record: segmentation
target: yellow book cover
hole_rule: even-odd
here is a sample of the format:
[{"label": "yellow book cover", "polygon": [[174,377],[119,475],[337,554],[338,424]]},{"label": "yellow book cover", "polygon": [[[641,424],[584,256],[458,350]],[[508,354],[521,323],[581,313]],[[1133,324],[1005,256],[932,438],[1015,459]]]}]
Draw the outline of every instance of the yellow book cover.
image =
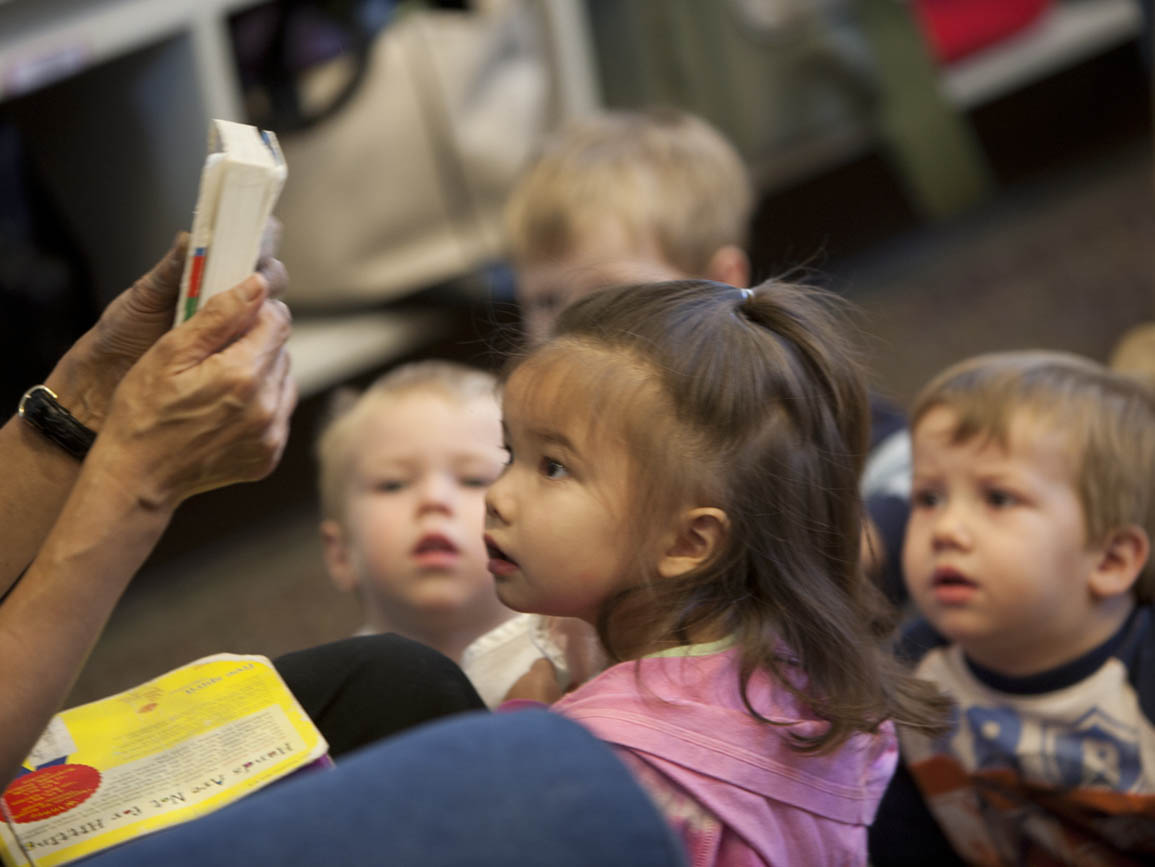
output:
[{"label": "yellow book cover", "polygon": [[11,867],[49,867],[64,864],[117,844],[209,813],[303,767],[328,764],[326,742],[266,657],[217,654],[190,663],[131,690],[56,714],[25,762],[21,772],[0,797],[0,857]]}]

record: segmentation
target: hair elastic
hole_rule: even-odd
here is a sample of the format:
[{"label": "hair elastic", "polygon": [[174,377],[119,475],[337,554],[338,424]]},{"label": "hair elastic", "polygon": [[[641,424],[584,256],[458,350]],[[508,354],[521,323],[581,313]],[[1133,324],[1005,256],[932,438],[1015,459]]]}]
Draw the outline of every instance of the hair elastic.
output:
[{"label": "hair elastic", "polygon": [[748,302],[753,296],[753,291],[748,288],[742,288],[739,290],[742,294],[740,304],[744,304]]}]

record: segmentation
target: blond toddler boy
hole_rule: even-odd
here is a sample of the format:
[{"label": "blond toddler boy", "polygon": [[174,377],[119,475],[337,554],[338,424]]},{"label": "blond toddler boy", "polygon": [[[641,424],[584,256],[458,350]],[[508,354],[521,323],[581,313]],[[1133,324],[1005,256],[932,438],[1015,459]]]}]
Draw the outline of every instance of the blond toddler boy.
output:
[{"label": "blond toddler boy", "polygon": [[505,210],[506,231],[517,282],[517,295],[529,341],[536,343],[544,339],[563,308],[579,298],[609,285],[695,276],[739,286],[748,286],[750,267],[745,247],[752,204],[752,184],[740,155],[721,134],[697,117],[673,109],[642,112],[611,111],[578,118],[557,132],[515,185]]},{"label": "blond toddler boy", "polygon": [[938,741],[902,731],[902,764],[882,804],[870,837],[872,863],[1093,864],[1149,863],[1155,852],[1155,633],[1151,606],[1155,575],[1149,553],[1155,515],[1155,401],[1141,385],[1073,354],[1013,352],[976,357],[948,369],[925,387],[912,412],[914,478],[911,515],[902,557],[910,594],[925,620],[907,633],[905,644],[919,675],[935,682],[958,703],[951,731]]},{"label": "blond toddler boy", "polygon": [[488,373],[446,361],[425,361],[403,366],[383,376],[325,428],[318,442],[322,519],[320,527],[328,573],[338,589],[358,594],[364,608],[364,633],[394,632],[429,645],[461,664],[487,705],[499,703],[513,683],[541,656],[534,646],[527,615],[517,615],[497,600],[483,539],[486,488],[498,477],[505,462],[496,379]]}]

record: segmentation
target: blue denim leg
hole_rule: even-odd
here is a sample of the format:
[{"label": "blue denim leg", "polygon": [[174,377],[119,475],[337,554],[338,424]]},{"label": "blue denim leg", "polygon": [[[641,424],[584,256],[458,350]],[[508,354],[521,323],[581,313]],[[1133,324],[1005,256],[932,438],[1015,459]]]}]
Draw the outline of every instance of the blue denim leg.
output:
[{"label": "blue denim leg", "polygon": [[505,714],[474,713],[436,722],[354,753],[333,768],[293,778],[209,816],[133,842],[85,861],[87,867],[185,867],[275,864],[296,867],[387,865],[394,867],[589,867],[665,867],[685,864],[680,842],[611,749],[575,724],[550,712],[529,711]]}]

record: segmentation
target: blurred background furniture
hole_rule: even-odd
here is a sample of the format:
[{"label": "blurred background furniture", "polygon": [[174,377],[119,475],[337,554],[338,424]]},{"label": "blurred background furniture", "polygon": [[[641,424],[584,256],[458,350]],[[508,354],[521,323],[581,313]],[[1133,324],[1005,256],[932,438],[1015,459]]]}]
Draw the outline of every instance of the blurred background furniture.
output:
[{"label": "blurred background furniture", "polygon": [[[936,369],[971,352],[1029,344],[1063,348],[1102,358],[1125,326],[1155,314],[1150,79],[1139,45],[1148,28],[1137,0],[1053,0],[1012,36],[949,61],[937,57],[909,3],[863,0],[861,16],[844,0],[534,0],[539,8],[559,115],[597,105],[677,104],[708,117],[734,139],[750,162],[761,193],[750,244],[757,276],[795,270],[847,294],[861,306],[877,386],[901,403]],[[150,264],[191,214],[209,117],[247,119],[254,100],[239,59],[239,25],[268,6],[255,0],[0,0],[0,341],[8,403],[44,374],[35,347],[74,336],[112,295]],[[364,383],[394,362],[435,355],[494,366],[517,336],[508,275],[491,251],[458,273],[387,290],[357,306],[300,305],[295,325],[294,366],[303,396],[284,463],[267,481],[198,497],[182,507],[169,535],[134,583],[73,694],[74,702],[107,694],[210,651],[277,653],[347,634],[357,627],[356,605],[329,588],[317,543],[311,444],[331,387]],[[390,0],[363,0],[366,6],[392,7]]]}]

